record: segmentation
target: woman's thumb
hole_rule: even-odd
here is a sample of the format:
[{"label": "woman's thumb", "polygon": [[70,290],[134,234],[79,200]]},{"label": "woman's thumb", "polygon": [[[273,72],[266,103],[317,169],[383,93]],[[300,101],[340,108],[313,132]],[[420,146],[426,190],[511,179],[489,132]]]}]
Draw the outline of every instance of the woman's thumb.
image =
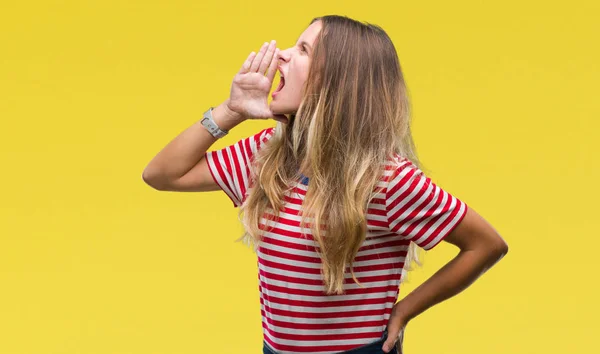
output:
[{"label": "woman's thumb", "polygon": [[400,324],[396,323],[398,321],[390,321],[390,324],[389,322],[387,328],[388,330],[387,337],[384,343],[382,348],[385,353],[387,353],[391,351],[394,347],[399,337],[401,327]]},{"label": "woman's thumb", "polygon": [[391,351],[395,344],[395,338],[392,336],[388,334],[388,336],[383,346],[383,351],[387,353]]}]

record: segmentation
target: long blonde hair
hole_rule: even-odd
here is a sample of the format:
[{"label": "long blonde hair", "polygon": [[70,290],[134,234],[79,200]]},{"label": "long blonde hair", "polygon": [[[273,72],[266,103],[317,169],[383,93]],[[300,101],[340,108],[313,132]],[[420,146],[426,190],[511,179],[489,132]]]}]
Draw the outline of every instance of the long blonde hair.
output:
[{"label": "long blonde hair", "polygon": [[[358,283],[351,265],[367,234],[367,206],[376,193],[374,189],[382,174],[385,163],[397,153],[420,167],[410,129],[408,94],[395,47],[385,31],[376,25],[358,22],[347,17],[332,15],[314,18],[311,22],[322,21],[322,28],[315,42],[313,56],[300,107],[287,124],[277,123],[272,136],[253,157],[248,195],[239,211],[238,219],[243,223],[246,232],[237,240],[254,245],[255,252],[261,240],[260,218],[276,222],[284,205],[284,195],[302,175],[300,171],[310,171],[310,182],[302,206],[300,228],[304,230],[308,220],[322,263],[322,275],[327,294],[343,294],[345,270],[349,266],[354,280]],[[416,244],[410,242],[404,270],[411,270],[412,260],[420,265]]]}]

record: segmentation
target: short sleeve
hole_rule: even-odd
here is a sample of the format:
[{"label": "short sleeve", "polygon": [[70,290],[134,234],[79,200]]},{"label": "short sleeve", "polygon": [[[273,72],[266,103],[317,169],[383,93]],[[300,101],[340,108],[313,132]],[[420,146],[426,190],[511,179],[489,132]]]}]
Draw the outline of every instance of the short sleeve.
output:
[{"label": "short sleeve", "polygon": [[231,200],[235,207],[240,207],[245,199],[246,192],[249,187],[250,169],[250,164],[254,155],[260,148],[274,133],[274,127],[264,129],[256,134],[240,140],[234,144],[219,150],[209,151],[205,154],[209,170],[213,178],[218,185],[227,195]]},{"label": "short sleeve", "polygon": [[401,159],[396,162],[386,190],[386,211],[390,230],[404,238],[414,242],[425,250],[431,249],[443,240],[460,222],[465,216],[467,209],[467,204],[442,189],[434,183],[418,169],[416,165],[407,159]]}]

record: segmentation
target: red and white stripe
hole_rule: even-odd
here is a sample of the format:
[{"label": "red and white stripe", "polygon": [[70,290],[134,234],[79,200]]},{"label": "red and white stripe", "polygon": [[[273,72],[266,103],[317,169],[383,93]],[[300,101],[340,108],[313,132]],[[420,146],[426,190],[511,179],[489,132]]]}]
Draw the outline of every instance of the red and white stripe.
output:
[{"label": "red and white stripe", "polygon": [[[349,350],[375,341],[380,338],[398,296],[403,267],[410,240],[427,250],[438,244],[460,221],[466,213],[466,204],[438,187],[411,162],[399,156],[386,165],[378,186],[384,188],[372,200],[368,209],[366,238],[353,263],[354,272],[362,287],[354,282],[348,270],[345,276],[345,295],[325,295],[322,281],[320,259],[317,253],[318,245],[306,228],[309,237],[301,236],[299,211],[308,187],[299,181],[285,194],[285,204],[277,224],[270,222],[266,228],[267,219],[262,217],[261,224],[264,238],[257,251],[260,301],[264,339],[275,353],[332,353]],[[212,177],[237,207],[242,206],[249,184],[249,164],[253,155],[273,134],[275,128],[267,128],[228,147],[205,154]]]}]

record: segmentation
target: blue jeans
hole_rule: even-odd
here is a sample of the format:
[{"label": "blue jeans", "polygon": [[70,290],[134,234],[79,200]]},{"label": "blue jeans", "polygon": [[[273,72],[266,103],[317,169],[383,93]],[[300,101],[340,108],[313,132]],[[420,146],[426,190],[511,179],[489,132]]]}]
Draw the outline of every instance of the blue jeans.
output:
[{"label": "blue jeans", "polygon": [[[382,348],[385,341],[387,337],[387,326],[380,339],[374,342],[346,351],[340,352],[337,354],[386,354]],[[270,349],[263,340],[263,354],[277,354]],[[388,354],[398,354],[397,347],[398,346],[394,346]]]}]

